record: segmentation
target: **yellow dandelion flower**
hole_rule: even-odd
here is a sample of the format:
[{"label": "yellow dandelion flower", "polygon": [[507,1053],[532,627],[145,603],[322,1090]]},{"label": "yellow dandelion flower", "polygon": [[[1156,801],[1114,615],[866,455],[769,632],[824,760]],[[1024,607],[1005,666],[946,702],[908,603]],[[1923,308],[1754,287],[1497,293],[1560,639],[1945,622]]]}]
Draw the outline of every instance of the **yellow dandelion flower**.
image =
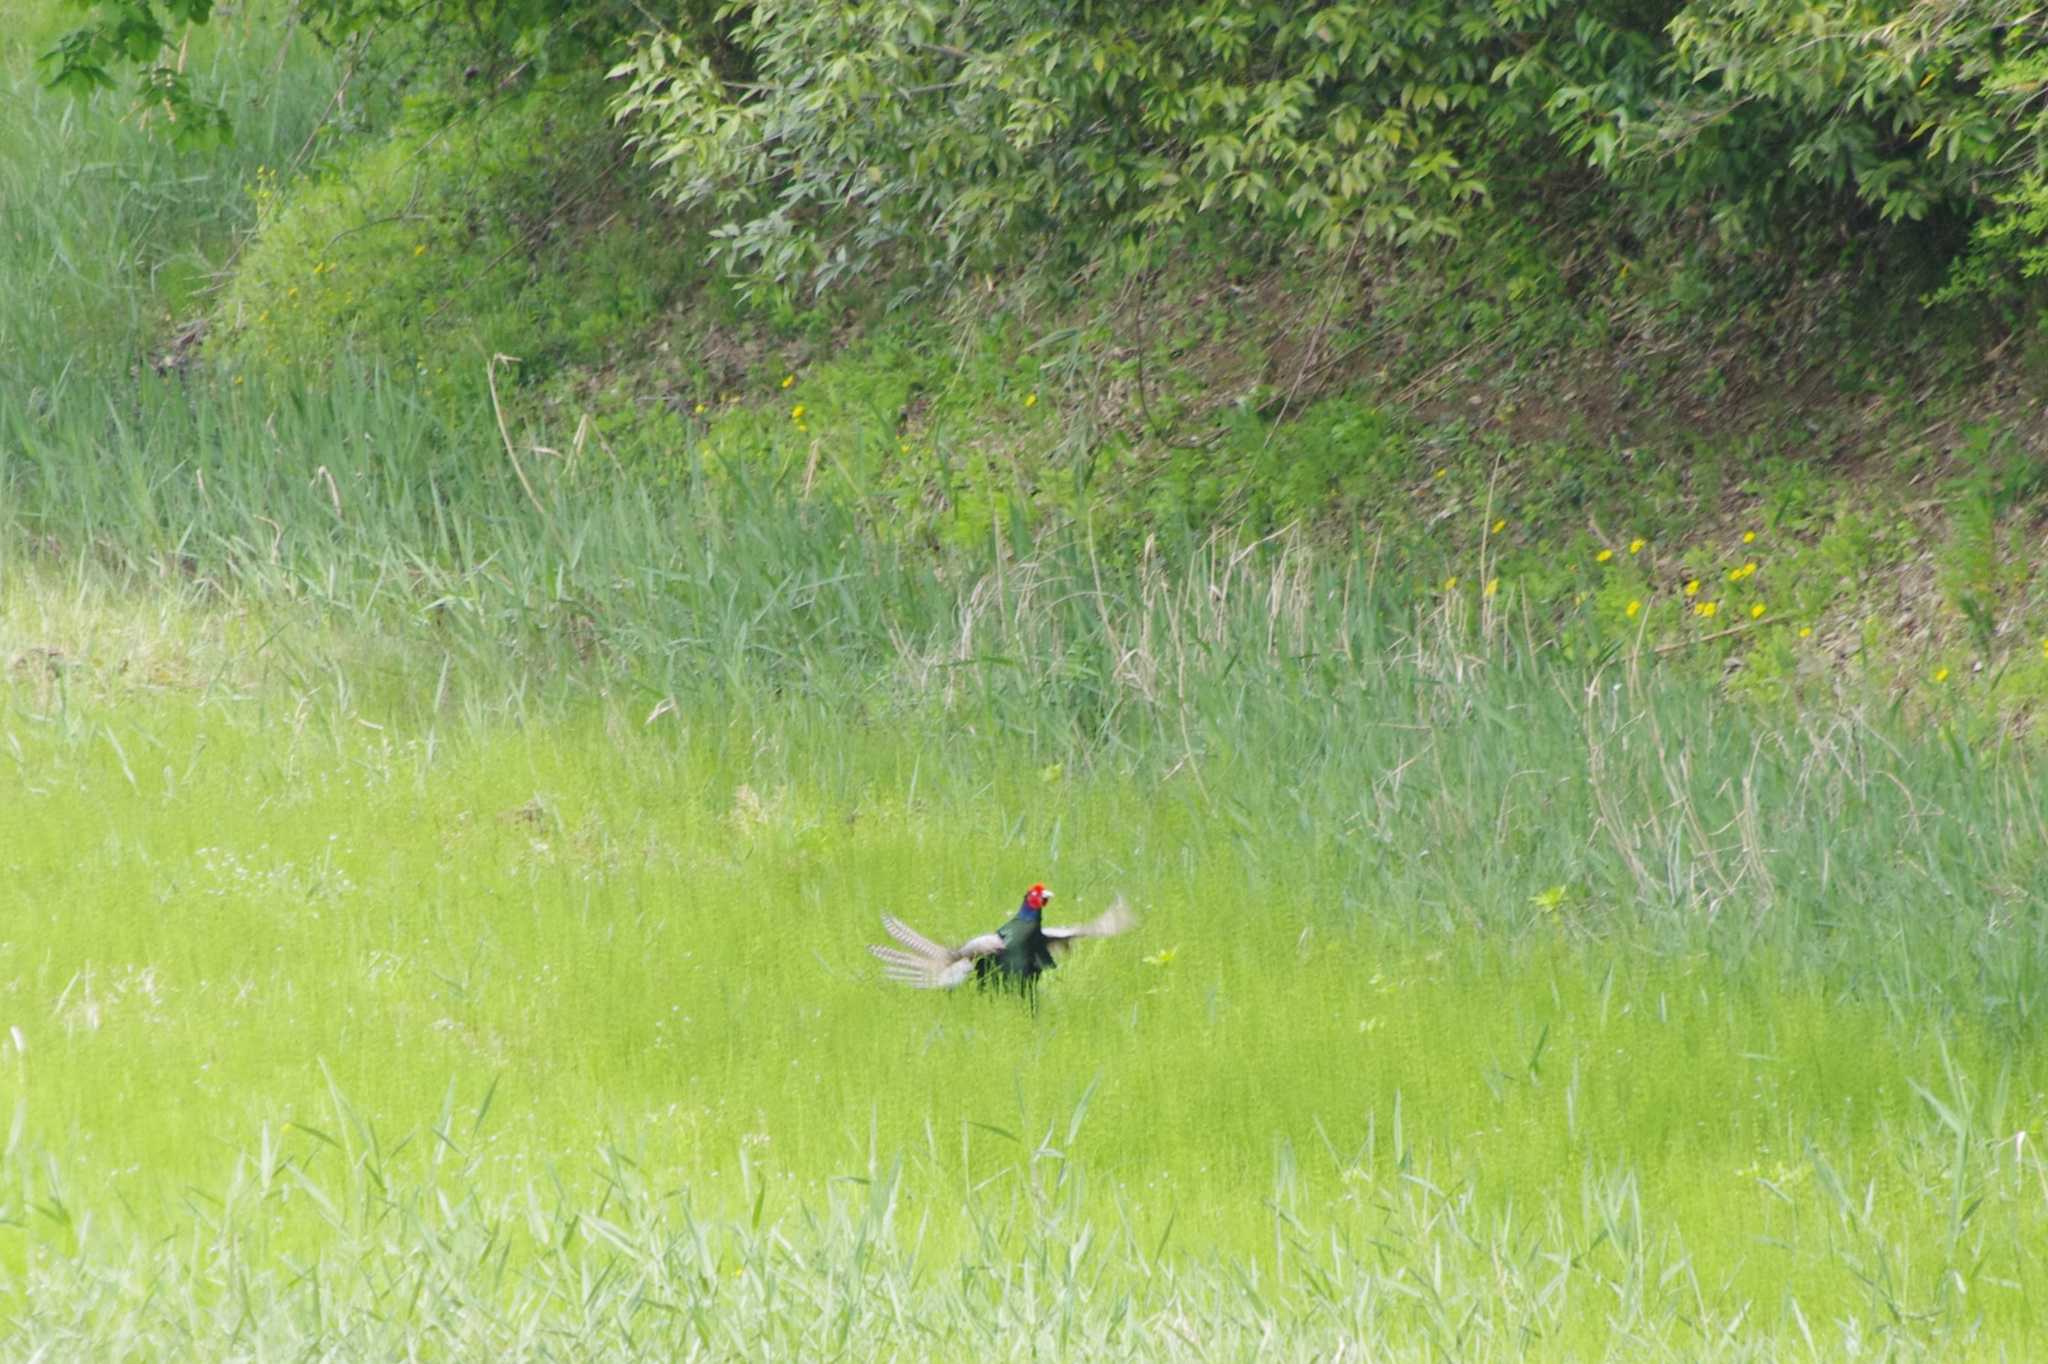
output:
[{"label": "yellow dandelion flower", "polygon": [[1813,632],[1811,626],[1802,626],[1798,632],[1798,637],[1802,639],[1810,638]]},{"label": "yellow dandelion flower", "polygon": [[699,400],[694,406],[693,411],[694,415],[703,415],[707,410],[707,404]]},{"label": "yellow dandelion flower", "polygon": [[1626,604],[1625,613],[1628,618],[1633,619],[1640,613],[1642,603],[1637,599],[1632,599]]},{"label": "yellow dandelion flower", "polygon": [[1766,613],[1766,608],[1764,604],[1760,603],[1755,603],[1750,607],[1749,614],[1752,619],[1759,619]]},{"label": "yellow dandelion flower", "polygon": [[1442,590],[1449,591],[1453,590],[1457,587],[1459,579],[1455,576],[1449,576],[1444,581]]},{"label": "yellow dandelion flower", "polygon": [[1613,557],[1613,550],[1604,548],[1596,554],[1596,562],[1603,563],[1609,562]]},{"label": "yellow dandelion flower", "polygon": [[1432,476],[1437,479],[1442,479],[1447,475],[1448,469],[1439,467]]},{"label": "yellow dandelion flower", "polygon": [[800,421],[796,423],[796,430],[800,433],[808,433],[809,429],[808,424]]},{"label": "yellow dandelion flower", "polygon": [[906,455],[910,453],[911,446],[906,442],[899,442],[899,453]]},{"label": "yellow dandelion flower", "polygon": [[1933,675],[1933,681],[1937,684],[1941,684],[1946,682],[1950,674],[1950,670],[1945,666],[1937,669]]},{"label": "yellow dandelion flower", "polygon": [[786,390],[794,385],[796,380],[794,374],[788,374],[780,381],[780,387]]},{"label": "yellow dandelion flower", "polygon": [[1505,519],[1497,519],[1491,524],[1490,531],[1491,534],[1499,534],[1504,530],[1507,523]]},{"label": "yellow dandelion flower", "polygon": [[1744,531],[1741,540],[1745,545],[1754,543],[1757,538],[1757,534],[1754,530]]},{"label": "yellow dandelion flower", "polygon": [[1684,595],[1689,598],[1696,596],[1700,589],[1700,581],[1696,578],[1688,581],[1684,584],[1683,591]]},{"label": "yellow dandelion flower", "polygon": [[807,410],[804,404],[795,404],[791,410],[791,417],[793,421],[801,422]]},{"label": "yellow dandelion flower", "polygon": [[1632,540],[1628,546],[1628,553],[1631,555],[1638,555],[1646,546],[1646,540],[1639,537]]},{"label": "yellow dandelion flower", "polygon": [[1038,400],[1037,393],[1033,392],[1026,395],[1023,401],[1023,406],[1027,408],[1034,407]]},{"label": "yellow dandelion flower", "polygon": [[1483,589],[1483,595],[1490,598],[1497,594],[1499,586],[1499,580],[1497,577],[1488,580]]},{"label": "yellow dandelion flower", "polygon": [[1714,601],[1710,600],[1695,604],[1694,612],[1701,617],[1711,619],[1717,614],[1718,604]]}]

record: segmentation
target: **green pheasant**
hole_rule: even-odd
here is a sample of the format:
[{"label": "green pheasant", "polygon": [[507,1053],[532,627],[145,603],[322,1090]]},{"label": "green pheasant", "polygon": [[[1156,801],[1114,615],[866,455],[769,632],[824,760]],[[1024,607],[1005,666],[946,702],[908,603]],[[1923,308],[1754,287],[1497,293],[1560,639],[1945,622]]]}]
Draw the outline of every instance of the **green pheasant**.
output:
[{"label": "green pheasant", "polygon": [[883,964],[885,978],[918,988],[951,989],[972,977],[980,986],[1016,989],[1031,995],[1041,973],[1057,966],[1059,957],[1079,939],[1114,936],[1135,926],[1135,916],[1120,897],[1098,917],[1081,925],[1045,926],[1041,913],[1053,895],[1041,884],[1034,884],[1027,892],[1017,913],[995,931],[950,948],[923,936],[892,916],[882,916],[883,928],[901,947],[873,945],[869,949]]}]

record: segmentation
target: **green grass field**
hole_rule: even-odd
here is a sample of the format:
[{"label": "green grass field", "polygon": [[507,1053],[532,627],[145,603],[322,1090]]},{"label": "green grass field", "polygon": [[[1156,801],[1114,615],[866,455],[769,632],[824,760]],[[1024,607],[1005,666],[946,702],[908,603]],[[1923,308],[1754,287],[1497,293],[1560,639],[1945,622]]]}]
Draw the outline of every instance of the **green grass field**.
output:
[{"label": "green grass field", "polygon": [[[1504,599],[1446,594],[1420,607],[1364,543],[1216,540],[1108,557],[1080,530],[930,554],[879,538],[852,507],[743,459],[681,448],[660,480],[502,436],[487,404],[464,420],[348,357],[301,382],[153,374],[141,357],[244,220],[257,171],[301,145],[324,97],[318,62],[254,23],[219,37],[305,66],[304,94],[231,146],[179,163],[140,143],[114,96],[83,109],[34,91],[19,38],[1,48],[0,203],[0,1237],[0,1355],[23,1359],[848,1357],[853,1358],[2033,1359],[2048,1347],[2048,1063],[2041,1046],[2048,967],[2048,766],[1968,708],[1902,715],[1854,685],[1801,712],[1745,701],[1589,616],[1569,660]],[[864,951],[889,911],[942,938],[990,929],[1038,879],[1077,917],[1124,893],[1144,918],[1138,934],[1077,951],[1030,1013],[1013,1000],[892,990]]]}]

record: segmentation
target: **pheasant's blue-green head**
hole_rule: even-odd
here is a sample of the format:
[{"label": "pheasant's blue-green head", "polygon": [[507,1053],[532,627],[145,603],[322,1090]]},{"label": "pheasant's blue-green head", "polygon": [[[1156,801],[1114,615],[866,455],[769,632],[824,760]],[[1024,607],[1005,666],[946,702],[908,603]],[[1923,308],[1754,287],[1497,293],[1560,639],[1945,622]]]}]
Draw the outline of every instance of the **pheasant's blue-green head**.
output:
[{"label": "pheasant's blue-green head", "polygon": [[1038,914],[1053,897],[1052,893],[1042,884],[1033,884],[1026,893],[1020,911],[1029,914]]}]

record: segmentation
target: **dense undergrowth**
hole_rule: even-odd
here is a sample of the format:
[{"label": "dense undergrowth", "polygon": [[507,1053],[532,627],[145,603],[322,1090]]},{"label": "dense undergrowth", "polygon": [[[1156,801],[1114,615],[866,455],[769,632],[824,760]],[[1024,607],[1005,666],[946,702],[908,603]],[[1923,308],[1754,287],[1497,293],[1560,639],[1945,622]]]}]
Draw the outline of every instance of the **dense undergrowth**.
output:
[{"label": "dense undergrowth", "polygon": [[[749,298],[707,267],[688,221],[652,212],[577,103],[543,84],[475,123],[416,104],[373,135],[323,150],[337,69],[249,14],[194,49],[228,91],[282,51],[291,99],[238,107],[239,140],[178,162],[147,154],[114,97],[66,106],[0,61],[26,114],[0,136],[0,1104],[11,1117],[0,1159],[0,1351],[47,1358],[913,1354],[941,1357],[2016,1358],[2039,1352],[2043,1227],[2048,790],[2029,716],[2047,687],[2034,448],[1955,327],[1897,364],[1873,342],[1836,402],[1731,396],[1725,425],[1700,419],[1714,383],[1663,384],[1715,346],[1672,352],[1625,404],[1582,382],[1617,370],[1588,330],[1604,302],[1555,306],[1547,255],[1487,280],[1483,253],[1363,285],[1290,253],[1161,264],[1126,279],[998,280],[941,308]],[[1035,878],[1085,907],[1128,893],[1143,929],[1061,968],[1037,1013],[883,991],[861,949],[885,909],[945,937],[978,929]],[[1918,426],[1897,422],[1939,376],[1956,384]],[[1847,303],[1814,325],[1852,336]]]}]

